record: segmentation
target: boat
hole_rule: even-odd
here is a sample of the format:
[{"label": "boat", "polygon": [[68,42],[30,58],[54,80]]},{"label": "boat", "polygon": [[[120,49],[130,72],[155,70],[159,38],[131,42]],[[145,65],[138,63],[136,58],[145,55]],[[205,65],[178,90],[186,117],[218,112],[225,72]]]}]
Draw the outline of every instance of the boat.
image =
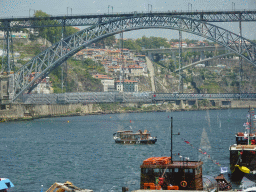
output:
[{"label": "boat", "polygon": [[135,133],[134,134],[132,130],[128,130],[124,131],[118,131],[112,135],[115,141],[115,143],[126,144],[155,144],[157,140],[157,138],[156,137],[152,137],[148,131],[146,130],[145,129],[143,133],[141,130],[137,130],[139,131]]},{"label": "boat", "polygon": [[180,134],[172,134],[172,118],[171,116],[171,157],[166,156],[162,157],[150,157],[144,160],[140,167],[141,171],[140,186],[140,190],[136,191],[140,192],[146,189],[149,190],[195,190],[216,191],[218,188],[218,182],[222,182],[224,181],[227,186],[227,190],[232,190],[231,184],[227,181],[223,175],[215,178],[212,176],[202,176],[202,169],[203,163],[201,160],[195,161],[191,161],[187,156],[186,158],[179,156],[180,160],[174,162],[172,155],[173,150],[172,149],[172,136]]},{"label": "boat", "polygon": [[56,182],[45,192],[55,192],[53,191],[60,192],[93,192],[93,190],[87,189],[83,189],[79,188],[74,185],[69,181],[64,182],[66,183],[60,183]]},{"label": "boat", "polygon": [[14,184],[7,178],[0,178],[0,192],[7,192],[7,190],[8,190],[13,187],[14,187]]},{"label": "boat", "polygon": [[236,143],[232,145],[229,147],[230,155],[230,160],[231,180],[240,182],[243,178],[245,176],[253,180],[255,180],[256,178],[256,174],[255,176],[256,170],[256,133],[251,131],[253,127],[252,124],[252,117],[255,117],[253,111],[249,108],[248,114],[247,117],[247,121],[248,122],[244,123],[245,131],[236,133],[235,138],[236,136]]},{"label": "boat", "polygon": [[141,172],[140,189],[144,189],[159,190],[161,189],[166,190],[203,190],[202,168],[203,162],[199,161],[191,161],[187,160],[183,161],[172,161],[172,157],[151,157],[143,161],[143,164],[139,167],[141,168]]},{"label": "boat", "polygon": [[232,186],[230,182],[226,180],[226,179],[223,174],[218,175],[216,178],[215,176],[215,180],[217,181],[219,191],[227,191],[232,189]]}]

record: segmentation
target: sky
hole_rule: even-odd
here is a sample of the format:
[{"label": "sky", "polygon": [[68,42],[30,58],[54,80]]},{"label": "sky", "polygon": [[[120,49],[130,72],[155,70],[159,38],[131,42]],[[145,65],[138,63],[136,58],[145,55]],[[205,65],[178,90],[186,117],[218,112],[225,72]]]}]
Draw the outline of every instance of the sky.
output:
[{"label": "sky", "polygon": [[[256,10],[256,0],[0,0],[0,18],[15,17],[27,17],[33,15],[34,11],[41,10],[51,15],[70,15],[72,10],[72,15],[94,14],[112,13],[112,6],[113,8],[113,13],[132,12],[136,11],[139,12],[148,12],[148,10],[156,11],[160,12],[165,11],[188,11],[192,6],[192,10],[218,11],[221,10],[232,10],[232,8],[236,10]],[[167,29],[149,29],[145,30],[141,30],[126,32],[124,34],[124,38],[140,38],[144,35],[148,37],[153,36],[166,38],[169,40],[178,38],[178,31]],[[250,39],[256,39],[256,22],[242,22],[242,33],[245,38]],[[238,34],[239,28],[238,23],[212,23]],[[183,32],[181,37],[185,38],[203,40],[202,38],[188,33]],[[118,34],[116,38],[120,38]]]}]

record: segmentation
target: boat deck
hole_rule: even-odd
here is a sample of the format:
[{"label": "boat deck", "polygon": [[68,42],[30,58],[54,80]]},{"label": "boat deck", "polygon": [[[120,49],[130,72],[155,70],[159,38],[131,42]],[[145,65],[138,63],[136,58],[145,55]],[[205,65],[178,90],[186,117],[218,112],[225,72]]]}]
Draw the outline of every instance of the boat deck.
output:
[{"label": "boat deck", "polygon": [[202,162],[196,161],[173,161],[173,163],[163,164],[143,164],[142,163],[141,168],[166,168],[164,167],[173,168],[179,168],[181,167],[186,169],[193,168],[197,167],[203,164]]}]

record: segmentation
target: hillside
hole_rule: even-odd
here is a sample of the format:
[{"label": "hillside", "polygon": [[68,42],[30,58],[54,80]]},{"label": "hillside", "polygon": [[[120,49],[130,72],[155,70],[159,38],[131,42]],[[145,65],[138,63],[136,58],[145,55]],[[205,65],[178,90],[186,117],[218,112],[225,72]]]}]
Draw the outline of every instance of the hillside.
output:
[{"label": "hillside", "polygon": [[[183,91],[180,87],[180,92],[188,93],[186,92],[215,93],[226,93],[239,92],[240,88],[240,78],[239,73],[240,69],[239,60],[230,58],[209,62],[207,66],[202,68],[194,67],[188,68],[181,73],[183,82]],[[92,75],[98,73],[107,74],[101,62],[95,62],[90,59],[77,60],[74,58],[69,58],[66,63],[64,63],[49,75],[55,93],[68,92],[94,92],[103,91],[103,86],[99,80],[92,77]],[[167,54],[166,59],[153,62],[155,74],[154,75],[154,81],[156,89],[156,92],[179,92],[179,73],[174,73],[173,71],[178,68],[178,62],[174,63]],[[51,42],[39,37],[35,38],[32,40],[14,40],[13,47],[13,52],[19,52],[20,56],[18,58],[14,58],[14,71],[20,67],[36,55],[51,45]],[[250,64],[243,61],[243,73],[241,83],[241,92],[256,92],[256,78],[255,67]],[[150,76],[139,76],[132,79],[138,81],[139,91],[152,91]],[[183,66],[187,65],[197,56],[185,51],[183,54]],[[112,75],[113,78],[119,78],[119,75]],[[217,65],[224,65],[227,67],[217,67]],[[0,58],[0,65],[2,61],[2,58]],[[62,78],[63,80],[63,87],[62,84]],[[5,62],[5,57],[3,61]]]}]

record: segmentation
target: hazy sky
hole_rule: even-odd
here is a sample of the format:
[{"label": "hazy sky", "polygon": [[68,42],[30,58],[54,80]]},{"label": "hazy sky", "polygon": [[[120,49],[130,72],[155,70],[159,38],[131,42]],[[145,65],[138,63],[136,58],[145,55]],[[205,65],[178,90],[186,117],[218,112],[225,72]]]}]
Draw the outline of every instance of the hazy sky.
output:
[{"label": "hazy sky", "polygon": [[[105,13],[112,12],[112,7],[114,13],[140,11],[147,12],[149,7],[153,11],[166,11],[171,10],[187,11],[192,3],[192,10],[231,10],[233,6],[237,10],[256,10],[256,0],[0,0],[0,18],[13,17],[26,17],[33,14],[35,10],[41,10],[51,15],[62,15],[71,14],[71,8],[73,15],[100,13]],[[153,36],[164,37],[168,39],[178,38],[178,32],[173,30],[153,29],[133,31],[124,33],[124,38],[138,38],[144,35],[147,36]],[[242,30],[243,36],[249,39],[256,39],[256,22],[247,22],[249,23],[242,22],[243,32]],[[233,32],[238,33],[238,23],[214,23]],[[193,35],[187,33],[183,33],[183,38],[192,38],[201,39]]]}]

